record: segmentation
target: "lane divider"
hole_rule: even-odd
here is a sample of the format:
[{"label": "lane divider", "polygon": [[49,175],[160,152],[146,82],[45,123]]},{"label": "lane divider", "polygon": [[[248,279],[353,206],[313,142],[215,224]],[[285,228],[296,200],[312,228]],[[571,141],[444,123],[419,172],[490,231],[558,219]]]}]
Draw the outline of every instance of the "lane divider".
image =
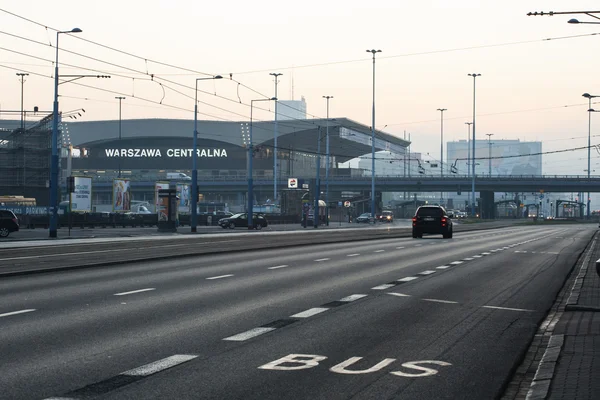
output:
[{"label": "lane divider", "polygon": [[117,293],[113,295],[116,296],[123,296],[133,294],[135,294],[148,291],[153,291],[157,289],[153,288],[144,288],[146,289],[141,289],[132,291]]},{"label": "lane divider", "polygon": [[23,310],[16,311],[0,314],[0,317],[4,317],[16,315],[32,312],[37,310],[35,309],[25,309]]}]

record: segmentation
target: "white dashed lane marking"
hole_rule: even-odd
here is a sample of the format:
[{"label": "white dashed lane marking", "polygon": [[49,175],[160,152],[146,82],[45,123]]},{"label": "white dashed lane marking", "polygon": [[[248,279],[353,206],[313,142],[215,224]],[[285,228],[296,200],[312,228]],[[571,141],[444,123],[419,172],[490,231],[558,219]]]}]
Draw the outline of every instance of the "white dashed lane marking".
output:
[{"label": "white dashed lane marking", "polygon": [[445,266],[439,266],[435,268],[437,269],[446,269],[451,267],[448,265],[443,265]]},{"label": "white dashed lane marking", "polygon": [[276,270],[274,269],[279,269],[288,267],[288,265],[281,265],[277,266],[270,267],[267,269]]},{"label": "white dashed lane marking", "polygon": [[491,255],[491,253],[489,252],[484,252],[480,254],[484,255]]},{"label": "white dashed lane marking", "polygon": [[408,282],[418,279],[418,277],[416,277],[410,276],[412,277],[408,277],[402,278],[397,280],[397,282]]},{"label": "white dashed lane marking", "polygon": [[481,258],[484,256],[480,255],[476,255],[472,256],[472,258]]},{"label": "white dashed lane marking", "polygon": [[425,270],[427,271],[423,271],[418,274],[420,275],[430,275],[436,272],[437,271],[431,270]]},{"label": "white dashed lane marking", "polygon": [[474,259],[475,258],[467,258],[463,259],[463,261],[470,261]]},{"label": "white dashed lane marking", "polygon": [[275,330],[275,328],[263,327],[258,327],[236,335],[225,338],[222,340],[233,341],[244,341],[255,337]]},{"label": "white dashed lane marking", "polygon": [[222,279],[225,278],[235,276],[232,274],[227,274],[225,275],[217,276],[206,278],[208,280]]},{"label": "white dashed lane marking", "polygon": [[454,261],[449,264],[453,265],[458,265],[463,263],[463,261]]},{"label": "white dashed lane marking", "polygon": [[514,311],[527,312],[533,312],[533,310],[524,309],[514,308],[501,307],[493,306],[481,306],[484,308],[502,310]]},{"label": "white dashed lane marking", "polygon": [[384,284],[382,285],[381,285],[371,288],[373,290],[385,290],[395,286],[394,284]]},{"label": "white dashed lane marking", "polygon": [[361,255],[359,254],[361,253],[356,253],[354,254],[348,254],[347,257],[353,257]]},{"label": "white dashed lane marking", "polygon": [[392,292],[391,292],[387,293],[387,294],[399,297],[411,297],[411,295],[404,294],[400,293]]},{"label": "white dashed lane marking", "polygon": [[406,247],[396,247],[396,249],[403,249]]},{"label": "white dashed lane marking", "polygon": [[424,298],[421,300],[426,301],[439,303],[452,304],[458,304],[458,302],[454,301],[443,300],[437,299]]},{"label": "white dashed lane marking", "polygon": [[317,259],[313,261],[318,262],[326,261],[330,260],[330,258],[323,258],[321,259]]},{"label": "white dashed lane marking", "polygon": [[343,298],[338,301],[342,302],[352,302],[362,298],[367,297],[367,295],[365,294],[354,294]]},{"label": "white dashed lane marking", "polygon": [[319,307],[315,307],[293,315],[292,314],[291,318],[307,318],[323,312],[329,310],[328,308]]},{"label": "white dashed lane marking", "polygon": [[374,253],[384,252],[386,251],[382,249],[380,250],[375,250]]},{"label": "white dashed lane marking", "polygon": [[37,310],[35,309],[25,309],[23,310],[16,311],[0,314],[0,317],[4,317],[21,314],[32,312]]},{"label": "white dashed lane marking", "polygon": [[198,357],[199,356],[193,355],[174,355],[157,361],[122,373],[120,375],[135,376],[149,376],[166,369],[171,368],[182,363],[189,361]]},{"label": "white dashed lane marking", "polygon": [[114,294],[116,296],[121,296],[133,294],[149,291],[152,291],[156,289],[154,288],[144,288],[146,289],[141,289],[127,292],[123,292]]}]

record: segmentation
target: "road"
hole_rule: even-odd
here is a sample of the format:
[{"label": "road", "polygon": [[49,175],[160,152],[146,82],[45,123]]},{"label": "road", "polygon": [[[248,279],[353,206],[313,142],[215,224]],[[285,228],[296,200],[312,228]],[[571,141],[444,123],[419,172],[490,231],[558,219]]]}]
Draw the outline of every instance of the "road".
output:
[{"label": "road", "polygon": [[0,282],[0,397],[10,399],[76,398],[137,399],[314,399],[485,399],[498,397],[570,271],[595,231],[589,227],[548,226],[544,227],[512,227],[485,231],[456,233],[453,240],[443,240],[436,236],[421,239],[399,238],[197,256],[169,261],[149,261],[119,266],[2,278]]}]

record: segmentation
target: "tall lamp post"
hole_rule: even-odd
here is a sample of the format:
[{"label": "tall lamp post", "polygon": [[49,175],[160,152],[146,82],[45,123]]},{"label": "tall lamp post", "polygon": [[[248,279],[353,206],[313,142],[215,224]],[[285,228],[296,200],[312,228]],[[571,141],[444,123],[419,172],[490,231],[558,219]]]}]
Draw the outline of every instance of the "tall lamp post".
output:
[{"label": "tall lamp post", "polygon": [[24,96],[24,87],[25,77],[29,75],[28,73],[16,73],[20,80],[21,86],[21,113],[20,111],[21,117],[21,130],[23,133],[24,129],[24,102],[23,104]]},{"label": "tall lamp post", "polygon": [[476,173],[475,175],[476,157],[475,147],[476,129],[476,78],[482,75],[477,73],[472,73],[467,75],[473,77],[473,104],[472,135],[472,189],[471,193],[472,197],[471,201],[472,201],[471,205],[472,216],[475,217],[476,216],[475,205],[476,204],[475,197],[475,181]]},{"label": "tall lamp post", "polygon": [[[121,105],[122,107],[122,101],[126,98],[122,96],[118,96],[114,98],[119,100],[119,148],[121,148],[121,140],[122,136],[121,129],[122,116],[121,112],[122,110]],[[118,177],[121,178],[121,153],[119,149],[119,157],[118,162],[119,160],[118,171]]]},{"label": "tall lamp post", "polygon": [[[440,152],[440,176],[443,180],[443,152],[444,148],[443,141],[443,113],[448,109],[442,108],[440,108],[436,110],[441,112],[441,131]],[[443,202],[443,192],[441,192],[440,197],[440,204],[444,203]]]},{"label": "tall lamp post", "polygon": [[276,96],[271,98],[251,100],[249,140],[247,156],[247,183],[248,181],[247,206],[248,230],[253,230],[253,103],[261,101],[277,101]]},{"label": "tall lamp post", "polygon": [[321,96],[326,99],[327,107],[327,114],[326,137],[326,172],[325,176],[326,182],[326,225],[329,226],[329,177],[330,159],[329,124],[329,100],[335,98],[332,96]]},{"label": "tall lamp post", "polygon": [[491,161],[492,159],[492,147],[493,143],[491,141],[491,136],[495,135],[493,134],[486,134],[488,137],[489,157],[488,155],[489,167],[489,177],[493,176],[492,175]]},{"label": "tall lamp post", "polygon": [[53,238],[57,238],[58,212],[58,192],[59,184],[58,180],[59,168],[58,139],[58,97],[59,75],[58,63],[59,43],[59,35],[63,33],[80,33],[83,31],[79,28],[74,28],[68,31],[56,31],[56,53],[54,79],[54,95],[53,110],[51,156],[50,192],[50,205],[51,211],[49,229],[49,237]]},{"label": "tall lamp post", "polygon": [[465,122],[466,125],[468,125],[467,147],[468,151],[467,166],[467,177],[470,177],[470,171],[471,153],[470,144],[471,128],[472,122]]},{"label": "tall lamp post", "polygon": [[191,232],[197,232],[197,213],[198,191],[197,159],[197,149],[198,145],[197,140],[198,133],[197,128],[198,102],[197,97],[198,87],[198,81],[205,80],[223,79],[221,75],[217,75],[213,77],[201,78],[195,78],[195,89],[194,122],[193,143],[192,166],[192,179],[191,202]]},{"label": "tall lamp post", "polygon": [[366,50],[366,52],[372,53],[373,73],[373,86],[372,88],[373,92],[372,115],[372,123],[371,127],[372,139],[371,137],[372,145],[372,166],[371,189],[371,215],[374,221],[375,215],[375,156],[375,57],[376,53],[382,52],[380,50],[371,49],[373,50]]},{"label": "tall lamp post", "polygon": [[[591,149],[591,113],[597,111],[591,108],[592,99],[600,96],[591,95],[585,92],[582,96],[588,98],[589,102],[588,115],[589,115],[588,122],[588,161],[587,176],[589,181],[590,177],[591,167],[590,159],[591,155],[590,153]],[[588,220],[590,217],[590,193],[588,190],[587,199],[587,210],[586,214]]]},{"label": "tall lamp post", "polygon": [[[275,108],[274,131],[274,147],[273,151],[274,163],[274,178],[273,187],[274,191],[273,198],[273,204],[277,204],[278,194],[277,190],[278,168],[277,164],[278,134],[278,102],[279,101],[275,100]],[[280,73],[270,73],[270,75],[274,76],[275,88],[275,93],[274,98],[278,97],[277,87],[278,83],[278,77],[284,74]]]}]

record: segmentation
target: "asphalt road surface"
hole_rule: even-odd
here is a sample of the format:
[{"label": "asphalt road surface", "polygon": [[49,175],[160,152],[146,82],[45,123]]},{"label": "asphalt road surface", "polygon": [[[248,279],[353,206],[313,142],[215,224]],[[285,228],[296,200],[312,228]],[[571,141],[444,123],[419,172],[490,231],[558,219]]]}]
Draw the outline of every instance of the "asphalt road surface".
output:
[{"label": "asphalt road surface", "polygon": [[580,254],[596,231],[590,227],[549,226],[545,227],[513,227],[484,231],[455,233],[453,240],[443,240],[439,237],[387,239],[208,255],[165,261],[149,261],[110,267],[0,278],[0,395],[1,399],[88,398],[119,399],[489,399],[498,397]]}]

